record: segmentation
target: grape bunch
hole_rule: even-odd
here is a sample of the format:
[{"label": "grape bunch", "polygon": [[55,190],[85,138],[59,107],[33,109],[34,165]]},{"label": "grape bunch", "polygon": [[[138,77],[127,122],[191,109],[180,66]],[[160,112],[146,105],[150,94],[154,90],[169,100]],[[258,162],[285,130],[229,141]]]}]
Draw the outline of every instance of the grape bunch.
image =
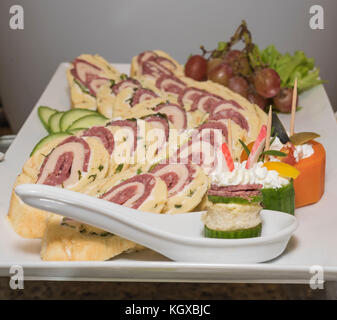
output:
[{"label": "grape bunch", "polygon": [[[263,63],[258,55],[258,51],[252,41],[251,34],[248,29],[244,20],[232,37],[229,42],[220,42],[217,49],[208,51],[201,45],[202,54],[190,56],[185,66],[185,75],[195,80],[200,81],[210,80],[225,86],[244,97],[264,110],[269,105],[273,105],[279,112],[290,112],[292,101],[292,88],[281,88],[281,80],[279,74],[273,69]],[[244,41],[245,47],[241,50],[231,48],[240,41]]]}]

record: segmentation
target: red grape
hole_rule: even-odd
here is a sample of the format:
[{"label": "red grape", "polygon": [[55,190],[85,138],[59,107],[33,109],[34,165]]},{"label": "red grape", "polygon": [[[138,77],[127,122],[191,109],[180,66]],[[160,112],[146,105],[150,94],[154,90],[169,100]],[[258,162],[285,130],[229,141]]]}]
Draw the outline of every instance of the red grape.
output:
[{"label": "red grape", "polygon": [[207,75],[207,61],[203,56],[199,55],[192,55],[188,60],[185,66],[185,75],[195,80],[200,81],[205,80]]},{"label": "red grape", "polygon": [[223,60],[219,58],[213,58],[209,60],[207,66],[207,73],[209,73],[212,69],[218,65],[223,62]]},{"label": "red grape", "polygon": [[265,98],[260,95],[254,91],[250,90],[247,96],[247,98],[250,102],[255,104],[259,106],[262,110],[266,110],[265,109],[268,104],[268,99]]},{"label": "red grape", "polygon": [[[279,92],[273,99],[274,104],[277,110],[281,112],[290,113],[291,111],[292,105],[292,101],[293,89],[291,88],[282,88]],[[296,104],[297,106],[297,101]]]},{"label": "red grape", "polygon": [[250,73],[250,65],[247,56],[242,52],[238,50],[231,50],[226,53],[226,54],[224,58],[224,62],[229,64],[232,68],[236,74],[240,74],[247,75]]},{"label": "red grape", "polygon": [[246,79],[242,77],[238,76],[233,76],[235,77],[230,78],[228,84],[228,88],[237,93],[245,97],[247,97],[247,96],[249,85]]},{"label": "red grape", "polygon": [[227,86],[229,79],[233,76],[233,72],[232,69],[229,64],[225,63],[221,63],[211,69],[208,75],[208,79],[214,82]]},{"label": "red grape", "polygon": [[257,71],[253,79],[254,85],[257,92],[257,93],[266,98],[270,98],[275,96],[280,90],[281,81],[279,76],[277,72],[273,69],[269,68],[264,68]]}]

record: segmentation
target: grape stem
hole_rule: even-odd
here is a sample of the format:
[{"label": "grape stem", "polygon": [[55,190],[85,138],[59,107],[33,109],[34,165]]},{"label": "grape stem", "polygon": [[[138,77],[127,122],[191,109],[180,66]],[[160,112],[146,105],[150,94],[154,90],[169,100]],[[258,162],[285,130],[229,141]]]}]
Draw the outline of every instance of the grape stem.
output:
[{"label": "grape stem", "polygon": [[262,60],[257,47],[252,41],[252,36],[250,31],[248,30],[247,25],[245,20],[242,20],[242,22],[237,29],[234,34],[226,44],[224,48],[220,50],[218,49],[210,50],[206,50],[202,44],[200,48],[204,57],[209,53],[208,59],[215,58],[219,58],[223,59],[228,51],[230,51],[232,47],[240,41],[244,42],[245,46],[242,52],[248,57],[250,64],[253,69],[261,68],[266,67]]}]

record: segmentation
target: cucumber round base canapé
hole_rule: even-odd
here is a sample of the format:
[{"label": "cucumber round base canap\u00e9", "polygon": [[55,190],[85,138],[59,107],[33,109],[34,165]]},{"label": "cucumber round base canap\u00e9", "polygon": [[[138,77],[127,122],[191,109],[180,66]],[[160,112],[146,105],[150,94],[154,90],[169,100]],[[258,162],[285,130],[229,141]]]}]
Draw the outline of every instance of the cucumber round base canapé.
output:
[{"label": "cucumber round base canap\u00e9", "polygon": [[279,211],[291,214],[294,214],[295,210],[295,194],[292,179],[288,184],[280,188],[265,188],[261,189],[262,194],[263,198],[262,204],[264,209]]},{"label": "cucumber round base canap\u00e9", "polygon": [[255,196],[250,199],[246,199],[238,197],[227,197],[211,195],[208,195],[208,200],[212,202],[213,203],[223,203],[227,204],[229,203],[246,204],[259,203],[263,200],[262,195],[260,196]]},{"label": "cucumber round base canap\u00e9", "polygon": [[205,224],[204,229],[204,233],[205,237],[212,238],[233,239],[251,238],[255,237],[259,237],[261,234],[262,229],[262,225],[261,223],[257,225],[257,226],[245,229],[235,230],[229,231],[225,231],[209,229]]}]

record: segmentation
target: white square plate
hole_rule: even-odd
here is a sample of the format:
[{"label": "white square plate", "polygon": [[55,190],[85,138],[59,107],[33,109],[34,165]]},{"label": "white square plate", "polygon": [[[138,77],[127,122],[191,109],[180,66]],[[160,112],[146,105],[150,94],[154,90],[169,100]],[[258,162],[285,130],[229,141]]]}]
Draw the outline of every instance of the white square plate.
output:
[{"label": "white square plate", "polygon": [[[65,74],[67,64],[63,63],[58,68],[46,89],[6,154],[6,160],[0,164],[0,276],[8,276],[10,266],[16,264],[24,268],[25,279],[69,280],[132,281],[172,281],[195,282],[274,282],[293,283],[308,282],[317,270],[316,265],[323,268],[325,280],[337,280],[337,210],[336,206],[337,196],[337,127],[331,106],[323,86],[317,87],[301,95],[299,105],[303,107],[296,115],[296,131],[314,131],[321,135],[320,141],[327,150],[326,183],[325,194],[319,203],[296,210],[296,214],[299,220],[299,225],[286,250],[280,257],[266,263],[256,264],[228,264],[220,265],[173,262],[150,250],[131,254],[123,254],[109,261],[99,262],[43,262],[39,256],[40,240],[29,240],[20,238],[12,229],[6,218],[12,186],[23,165],[37,141],[47,134],[38,118],[37,107],[41,105],[47,105],[60,110],[67,110],[70,106],[68,87]],[[129,64],[119,64],[114,66],[122,72],[128,73]],[[288,127],[290,115],[281,115],[281,119]]]}]

